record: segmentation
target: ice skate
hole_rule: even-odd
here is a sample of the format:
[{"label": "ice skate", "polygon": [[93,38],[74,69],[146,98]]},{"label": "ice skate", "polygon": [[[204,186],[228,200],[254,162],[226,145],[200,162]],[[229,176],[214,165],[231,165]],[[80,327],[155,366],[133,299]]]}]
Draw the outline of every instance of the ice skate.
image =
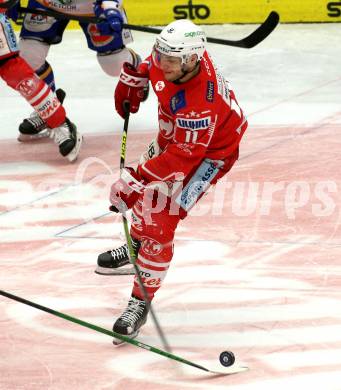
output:
[{"label": "ice skate", "polygon": [[[135,338],[138,334],[141,327],[146,323],[150,304],[136,297],[132,296],[129,300],[128,305],[124,311],[114,324],[113,328],[113,332],[118,333],[131,338]],[[114,338],[112,343],[115,345],[119,345],[125,342],[121,340]]]},{"label": "ice skate", "polygon": [[[127,243],[117,248],[103,253],[98,256],[97,267],[95,273],[103,275],[130,275],[134,274],[134,269],[132,266],[124,267],[130,263],[129,258],[128,248]],[[136,257],[141,243],[137,240],[132,238],[132,244]]]},{"label": "ice skate", "polygon": [[[27,142],[50,137],[51,129],[49,129],[46,123],[39,115],[35,110],[28,118],[24,119],[22,123],[19,126],[19,134],[17,138],[19,142]],[[56,95],[59,101],[63,104],[66,94],[62,89],[56,90]]]},{"label": "ice skate", "polygon": [[50,136],[59,147],[60,154],[65,157],[71,162],[76,160],[80,151],[81,146],[82,142],[82,136],[77,130],[76,126],[66,117],[66,121],[60,126],[50,130]]}]

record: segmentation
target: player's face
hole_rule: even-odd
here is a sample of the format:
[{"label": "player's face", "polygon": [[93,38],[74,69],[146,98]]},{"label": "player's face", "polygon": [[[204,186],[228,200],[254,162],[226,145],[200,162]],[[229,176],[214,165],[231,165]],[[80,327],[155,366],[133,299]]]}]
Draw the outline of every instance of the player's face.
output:
[{"label": "player's face", "polygon": [[182,76],[183,74],[181,62],[181,60],[179,57],[169,56],[159,52],[158,51],[154,49],[153,52],[153,58],[156,65],[157,66],[163,71],[164,76],[166,80],[171,82],[176,80]]}]

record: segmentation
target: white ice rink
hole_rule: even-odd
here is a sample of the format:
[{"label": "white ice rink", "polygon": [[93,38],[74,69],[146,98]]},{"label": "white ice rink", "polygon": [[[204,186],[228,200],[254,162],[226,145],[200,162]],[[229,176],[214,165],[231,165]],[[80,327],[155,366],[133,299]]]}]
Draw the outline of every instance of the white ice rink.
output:
[{"label": "white ice rink", "polygon": [[[0,296],[0,390],[119,389],[188,389],[279,390],[307,388],[311,390],[341,390],[341,123],[341,24],[280,25],[261,45],[249,50],[208,44],[208,50],[231,83],[249,119],[249,127],[241,144],[240,159],[225,182],[202,202],[207,211],[199,209],[180,226],[175,243],[175,256],[164,285],[155,298],[155,309],[175,354],[200,364],[219,367],[218,358],[220,351],[230,349],[251,369],[247,373],[226,377],[214,376],[178,365],[150,352],[130,346],[113,347],[110,338]],[[103,73],[80,31],[66,31],[62,44],[51,47],[48,59],[54,70],[57,86],[67,91],[65,105],[68,115],[85,136],[84,147],[76,164],[67,164],[58,154],[56,146],[47,140],[36,144],[19,144],[16,140],[18,124],[32,111],[26,102],[0,80],[0,248],[0,289],[110,329],[114,319],[122,311],[131,290],[131,277],[102,277],[93,273],[98,254],[122,242],[122,223],[107,213],[107,187],[102,176],[117,172],[122,121],[114,109],[113,95],[116,81]],[[137,114],[131,116],[128,143],[128,163],[135,163],[157,127],[156,99],[153,93]],[[254,30],[256,26],[205,26],[208,36],[238,40]],[[153,46],[154,35],[135,32],[132,47],[145,57]],[[139,337],[141,341],[162,348],[150,318]],[[102,161],[88,168],[79,181],[80,169],[93,157]],[[282,188],[270,199],[266,183],[276,183]],[[219,209],[211,205],[223,198]]]}]

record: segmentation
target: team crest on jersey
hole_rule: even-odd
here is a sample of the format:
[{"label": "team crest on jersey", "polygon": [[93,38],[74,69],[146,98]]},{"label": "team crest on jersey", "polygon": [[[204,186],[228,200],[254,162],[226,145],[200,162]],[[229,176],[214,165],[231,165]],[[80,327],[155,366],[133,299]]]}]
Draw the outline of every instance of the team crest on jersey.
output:
[{"label": "team crest on jersey", "polygon": [[155,90],[158,91],[162,91],[165,87],[165,83],[162,81],[157,81],[157,83],[155,85]]},{"label": "team crest on jersey", "polygon": [[176,120],[176,124],[178,128],[181,128],[193,130],[200,130],[207,129],[209,126],[211,121],[211,117],[210,116],[198,119],[187,119],[177,118]]},{"label": "team crest on jersey", "polygon": [[170,108],[172,113],[174,114],[182,108],[186,106],[185,93],[185,92],[186,91],[182,90],[178,92],[170,99]]}]

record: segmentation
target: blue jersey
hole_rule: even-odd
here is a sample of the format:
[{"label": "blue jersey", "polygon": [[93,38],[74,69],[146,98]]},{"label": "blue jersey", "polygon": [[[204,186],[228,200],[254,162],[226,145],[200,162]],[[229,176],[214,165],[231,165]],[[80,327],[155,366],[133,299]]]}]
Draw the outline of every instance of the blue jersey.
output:
[{"label": "blue jersey", "polygon": [[[61,42],[63,34],[69,20],[58,20],[52,17],[33,14],[27,14],[24,20],[20,35],[23,38],[35,39],[50,44],[57,44]],[[113,32],[111,35],[102,35],[99,31],[96,24],[92,23],[87,23],[79,22],[80,26],[84,32],[87,42],[89,48],[99,53],[108,53],[120,49],[133,40],[130,30],[123,29],[121,34]],[[84,16],[94,16],[93,7],[93,1],[89,0],[29,0],[28,7],[32,9],[47,9],[71,15]],[[125,22],[127,21],[124,9],[120,6],[120,11]]]}]

